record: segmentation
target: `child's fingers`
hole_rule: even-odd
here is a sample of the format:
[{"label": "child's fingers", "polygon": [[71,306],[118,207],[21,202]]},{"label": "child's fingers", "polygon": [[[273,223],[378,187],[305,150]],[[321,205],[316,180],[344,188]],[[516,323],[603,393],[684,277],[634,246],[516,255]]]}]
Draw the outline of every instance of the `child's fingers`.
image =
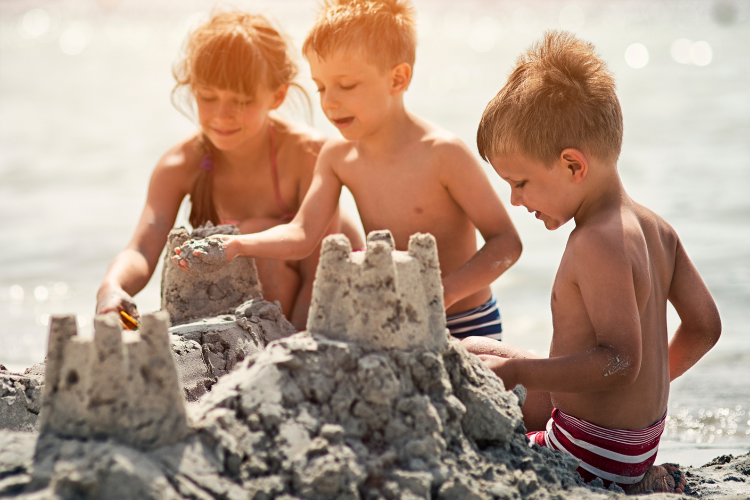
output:
[{"label": "child's fingers", "polygon": [[173,262],[175,264],[182,270],[188,273],[189,274],[194,274],[188,270],[186,261],[183,259],[181,259],[177,256],[173,256],[171,259]]},{"label": "child's fingers", "polygon": [[178,247],[174,249],[175,254],[179,256],[180,254],[181,256],[181,251],[179,247]]}]

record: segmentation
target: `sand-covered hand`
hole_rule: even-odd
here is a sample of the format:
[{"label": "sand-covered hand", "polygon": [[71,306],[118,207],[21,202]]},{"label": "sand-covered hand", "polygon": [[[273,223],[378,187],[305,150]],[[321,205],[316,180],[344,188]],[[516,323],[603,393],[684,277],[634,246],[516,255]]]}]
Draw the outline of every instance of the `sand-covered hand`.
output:
[{"label": "sand-covered hand", "polygon": [[179,258],[184,264],[183,268],[192,273],[199,274],[203,274],[213,272],[227,264],[226,245],[222,240],[214,238],[190,239],[179,248]]}]

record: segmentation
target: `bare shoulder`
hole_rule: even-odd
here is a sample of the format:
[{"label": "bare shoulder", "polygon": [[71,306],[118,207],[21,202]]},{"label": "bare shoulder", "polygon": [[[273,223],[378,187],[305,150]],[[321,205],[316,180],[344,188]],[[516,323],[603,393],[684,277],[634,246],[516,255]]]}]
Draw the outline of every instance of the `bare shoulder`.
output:
[{"label": "bare shoulder", "polygon": [[279,154],[284,156],[293,161],[287,162],[302,168],[312,170],[323,145],[326,141],[325,135],[311,127],[301,123],[274,117],[273,122],[279,150]]},{"label": "bare shoulder", "polygon": [[424,130],[420,142],[424,147],[420,149],[420,153],[436,170],[436,177],[446,186],[454,184],[455,182],[468,183],[469,179],[477,180],[484,177],[481,165],[476,157],[464,142],[454,134],[422,119],[420,124]]},{"label": "bare shoulder", "polygon": [[576,227],[571,233],[565,253],[573,256],[575,260],[585,264],[592,263],[592,259],[625,257],[628,241],[632,236],[624,227],[621,221],[617,221],[613,216],[608,218]]},{"label": "bare shoulder", "polygon": [[419,119],[418,124],[422,129],[422,133],[421,142],[430,149],[432,155],[439,158],[446,158],[450,160],[463,159],[469,159],[476,161],[472,153],[467,146],[458,136],[423,119]]},{"label": "bare shoulder", "polygon": [[156,169],[173,171],[191,169],[200,164],[205,151],[201,143],[198,133],[194,133],[185,139],[177,143],[168,149],[162,156],[157,163]]},{"label": "bare shoulder", "polygon": [[659,238],[660,244],[667,249],[674,249],[679,243],[679,237],[675,229],[664,219],[649,208],[634,202],[634,211],[640,226],[647,237],[652,233]]},{"label": "bare shoulder", "polygon": [[164,153],[157,163],[153,173],[153,178],[167,179],[172,182],[182,185],[191,186],[200,171],[199,167],[205,153],[198,133],[194,133],[185,139],[175,144]]},{"label": "bare shoulder", "polygon": [[353,157],[352,155],[355,151],[355,146],[353,142],[339,137],[334,137],[327,140],[321,149],[320,154],[320,164],[330,166],[335,170],[337,166],[341,165],[347,160],[351,161]]}]

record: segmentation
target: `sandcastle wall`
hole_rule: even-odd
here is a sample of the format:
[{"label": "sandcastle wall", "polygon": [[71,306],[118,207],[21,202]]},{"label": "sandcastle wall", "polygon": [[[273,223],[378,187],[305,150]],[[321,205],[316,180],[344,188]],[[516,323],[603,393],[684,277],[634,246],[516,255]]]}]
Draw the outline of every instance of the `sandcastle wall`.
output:
[{"label": "sandcastle wall", "polygon": [[140,332],[122,332],[117,315],[113,313],[96,317],[94,339],[79,337],[74,316],[54,316],[51,321],[43,400],[40,417],[40,430],[42,434],[51,434],[63,437],[88,438],[110,438],[141,449],[149,449],[184,439],[187,432],[187,422],[181,386],[171,351],[168,331],[169,321],[167,313],[162,311],[143,316]]},{"label": "sandcastle wall", "polygon": [[189,274],[180,269],[171,259],[174,254],[174,249],[181,246],[190,238],[203,238],[215,234],[239,234],[239,229],[233,225],[214,226],[209,223],[204,227],[197,228],[191,233],[184,228],[173,229],[169,234],[164,259],[161,286],[161,308],[168,311],[172,325],[182,324],[196,319],[232,313],[237,306],[251,299],[263,298],[254,259],[247,257],[237,257],[227,264],[213,272],[205,274]]},{"label": "sandcastle wall", "polygon": [[407,251],[397,251],[390,231],[372,231],[367,238],[367,249],[363,252],[352,252],[349,240],[343,235],[331,235],[324,240],[316,276],[307,327],[310,332],[323,335],[331,339],[355,342],[369,349],[415,349],[442,350],[448,343],[436,241],[432,235],[417,233],[410,238]]}]

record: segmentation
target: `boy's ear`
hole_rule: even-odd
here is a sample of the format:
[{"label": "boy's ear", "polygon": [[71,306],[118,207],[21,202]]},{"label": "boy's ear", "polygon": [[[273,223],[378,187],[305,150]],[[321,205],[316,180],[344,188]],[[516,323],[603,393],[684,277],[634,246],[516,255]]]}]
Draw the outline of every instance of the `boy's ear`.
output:
[{"label": "boy's ear", "polygon": [[585,155],[580,150],[573,148],[566,148],[561,152],[559,160],[566,169],[568,174],[574,184],[578,184],[585,178],[588,173],[588,161]]},{"label": "boy's ear", "polygon": [[391,77],[391,95],[396,95],[407,90],[412,76],[412,67],[407,63],[399,63],[391,69],[390,75]]},{"label": "boy's ear", "polygon": [[273,96],[273,100],[270,109],[274,110],[278,108],[284,101],[288,92],[289,84],[283,84],[274,92]]}]

